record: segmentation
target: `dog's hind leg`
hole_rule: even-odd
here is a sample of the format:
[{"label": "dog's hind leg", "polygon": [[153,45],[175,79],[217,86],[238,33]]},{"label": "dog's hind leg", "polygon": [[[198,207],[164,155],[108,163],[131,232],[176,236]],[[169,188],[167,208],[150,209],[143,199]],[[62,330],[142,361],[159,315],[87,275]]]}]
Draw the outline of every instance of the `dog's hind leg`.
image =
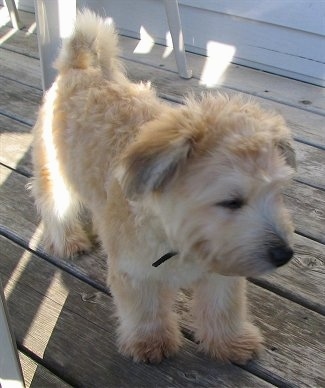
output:
[{"label": "dog's hind leg", "polygon": [[111,273],[109,282],[117,309],[117,314],[119,319],[118,338],[119,349],[122,354],[132,357],[134,361],[140,362],[159,363],[164,357],[168,357],[172,355],[178,350],[181,340],[181,334],[179,329],[176,315],[172,310],[172,305],[177,292],[157,282],[147,279],[140,281],[136,281],[130,278],[127,274],[115,273]]},{"label": "dog's hind leg", "polygon": [[208,278],[198,283],[194,290],[193,299],[193,311],[195,331],[195,335],[201,350],[222,361],[232,361],[240,364],[244,364],[248,361],[257,353],[261,350],[262,337],[258,329],[249,321],[246,303],[246,278],[223,276],[215,274],[211,274]]},{"label": "dog's hind leg", "polygon": [[35,199],[36,205],[43,222],[45,247],[49,252],[62,257],[71,257],[79,253],[89,250],[91,246],[91,242],[83,229],[79,216],[81,208],[79,200],[72,189],[66,182],[58,170],[56,163],[49,163],[48,156],[43,152],[41,147],[36,150],[34,146],[34,177],[31,184],[32,193]]}]

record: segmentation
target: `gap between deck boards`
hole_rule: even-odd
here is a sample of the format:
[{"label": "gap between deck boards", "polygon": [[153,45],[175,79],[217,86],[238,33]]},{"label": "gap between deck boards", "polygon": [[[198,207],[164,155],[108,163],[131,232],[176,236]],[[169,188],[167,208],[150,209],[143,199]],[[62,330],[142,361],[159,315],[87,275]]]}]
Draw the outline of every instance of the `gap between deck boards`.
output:
[{"label": "gap between deck boards", "polygon": [[[109,293],[108,289],[101,284],[91,278],[76,267],[64,261],[51,256],[38,247],[34,250],[29,247],[27,240],[7,229],[3,228],[0,231],[1,234],[21,247],[29,252],[59,268],[93,287],[106,294]],[[253,280],[252,282],[261,288],[270,291],[276,295],[282,296],[286,299],[311,310],[319,314],[324,315],[324,310],[322,306],[318,307],[303,300],[299,302],[297,296],[290,290],[283,289],[278,285],[277,287],[269,281],[264,279],[259,280]],[[262,364],[258,368],[249,366],[245,369],[260,377],[264,376],[263,380],[279,386],[289,384],[289,382],[279,376],[275,378],[268,370],[264,369]],[[34,121],[24,122],[19,116],[13,117],[4,112],[3,113],[4,116],[12,118],[18,122],[32,126]],[[180,102],[180,98],[163,93],[160,93],[160,96],[178,103]],[[314,144],[308,144],[308,140],[301,139],[297,139],[300,143],[310,145],[322,150],[325,149],[322,145]],[[14,168],[1,163],[4,167],[9,168],[12,172],[16,172],[28,178],[27,174]],[[40,91],[40,89],[23,83],[24,82],[18,82],[21,86],[26,85]],[[307,236],[301,232],[298,233],[301,235],[315,241],[314,237]],[[143,64],[143,67],[150,66],[157,68],[156,65]],[[296,108],[303,110],[301,106],[291,105]],[[267,97],[266,101],[271,101],[273,100]],[[305,111],[311,112],[311,109],[305,109]],[[303,182],[301,183],[308,186],[308,183]],[[284,106],[287,103],[280,101]],[[232,87],[224,86],[230,89]],[[266,98],[262,96],[258,96],[261,98]],[[321,190],[321,188],[316,188]]]},{"label": "gap between deck boards", "polygon": [[[106,345],[112,343],[110,342],[115,341],[115,335],[112,331],[113,329],[111,325],[112,321],[111,312],[112,305],[111,302],[111,298],[109,298],[110,302],[110,305],[105,307],[102,304],[92,305],[97,311],[89,312],[88,317],[86,311],[84,318],[80,315],[84,309],[84,303],[80,302],[80,298],[76,299],[82,290],[84,290],[88,293],[92,293],[92,286],[90,288],[78,279],[73,280],[73,277],[67,274],[61,275],[65,277],[65,284],[69,286],[69,290],[64,291],[71,295],[69,296],[75,300],[70,302],[69,315],[70,315],[69,322],[70,320],[69,326],[73,332],[73,327],[75,326],[78,333],[78,325],[76,320],[76,324],[71,326],[71,321],[74,321],[73,315],[77,314],[79,316],[80,320],[85,321],[82,325],[84,325],[87,321],[89,323],[93,321],[89,318],[98,319],[92,323],[89,328],[91,337],[95,337],[98,335],[103,335],[103,329],[107,336]],[[24,272],[20,276],[19,289],[21,289],[16,292],[20,295],[25,284],[32,289],[35,294],[36,291],[38,296],[42,298],[44,291],[44,286],[42,282],[46,281],[52,284],[52,278],[51,274],[57,273],[55,269],[51,264],[45,263],[37,263],[41,260],[37,255],[33,254],[31,258],[32,262],[29,260],[29,267],[24,268]],[[228,367],[216,362],[214,370],[211,370],[211,375],[217,376],[214,374],[219,372],[225,377],[221,377],[221,379],[226,379],[223,381],[227,381],[228,376],[228,372],[232,371],[244,377],[250,377],[245,374],[245,376],[238,370],[241,369],[245,372],[245,368],[239,368],[235,366]],[[128,365],[131,370],[132,368],[134,372],[143,368],[143,364],[136,364],[132,363],[129,359],[121,357],[116,351],[115,346],[111,351],[118,360],[123,360],[123,364]],[[159,369],[150,366],[148,370],[147,368],[147,373],[151,374],[152,372],[160,374],[167,371],[171,369],[170,368],[169,364],[173,365],[175,360],[171,360],[163,363]],[[59,363],[57,368],[50,367],[51,370],[56,373],[67,381],[72,381],[70,377],[66,375],[68,366],[64,366]],[[188,341],[187,342],[185,348],[187,351],[191,350],[191,358],[189,359],[191,364],[192,369],[194,367],[193,358],[199,360],[201,355],[195,355],[195,345]],[[50,296],[47,291],[45,297],[46,298],[50,298],[51,303],[57,311],[53,304],[54,303],[58,304],[61,299],[62,301],[62,296],[56,296],[57,294],[53,288]],[[40,284],[28,280],[32,273],[34,279],[35,273],[35,268],[39,271],[40,280]],[[27,348],[31,357],[35,353],[37,357],[41,357],[39,353],[34,352],[38,350],[36,344],[31,346],[31,348]],[[180,355],[177,359],[176,364],[171,370],[171,374],[175,376],[175,368],[181,370],[179,360],[185,357]],[[214,365],[214,361],[210,359],[203,356],[202,357],[209,365],[202,367],[206,369],[205,372],[206,372]],[[46,351],[47,356],[44,365],[47,366],[51,365],[51,361],[49,364],[49,359],[53,359],[53,357],[61,357],[58,355],[53,355]],[[275,375],[268,373],[271,375],[272,381],[285,382],[289,382],[280,376]],[[20,345],[23,333],[21,331],[18,337],[18,341]],[[84,357],[82,360],[83,364],[87,362],[84,353]],[[63,313],[62,308],[58,307],[58,311]],[[61,329],[62,331],[62,326],[65,322],[64,319],[61,323]],[[266,383],[271,376],[267,376],[265,381]],[[20,280],[22,275],[25,278],[25,281]],[[46,344],[42,344],[40,349],[43,349]],[[206,382],[201,386],[210,386],[210,384],[207,385]],[[58,339],[56,338],[56,346],[60,345],[57,342]],[[10,240],[1,241],[2,244]],[[263,375],[263,370],[258,373]],[[78,307],[75,303],[78,299]],[[110,361],[108,356],[106,363]],[[56,276],[56,279],[62,278],[57,276]],[[104,300],[108,300],[106,295]],[[107,315],[107,310],[109,310],[109,315]],[[28,342],[29,344],[32,339],[29,339]],[[93,343],[92,345],[96,347],[97,345]],[[88,372],[83,371],[83,375]],[[91,375],[87,377],[91,380]],[[75,288],[75,285],[78,286],[78,289]],[[41,361],[36,358],[35,361]],[[119,370],[124,368],[120,366]],[[6,273],[5,280],[8,276]],[[79,368],[77,365],[74,369]],[[87,352],[87,348],[83,353]],[[253,372],[251,376],[255,376]],[[17,296],[13,299],[17,299],[18,295]],[[105,351],[105,348],[100,351]],[[80,331],[78,335],[81,335]],[[55,341],[52,337],[52,341]],[[24,350],[23,346],[21,350]],[[35,348],[35,351],[31,350]],[[176,386],[180,386],[178,383]],[[20,248],[17,246],[18,250]],[[27,274],[28,271],[30,275]],[[194,352],[192,355],[192,350]],[[77,356],[76,363],[78,359]],[[41,295],[38,294],[41,292]],[[103,379],[103,376],[100,377]],[[84,369],[85,365],[83,365]],[[80,385],[80,383],[76,385]]]},{"label": "gap between deck boards", "polygon": [[[246,371],[250,372],[256,376],[262,378],[266,382],[280,386],[295,386],[295,384],[291,384],[288,380],[278,375],[272,371],[268,370],[259,362],[258,364],[254,363],[246,366],[241,368]],[[286,308],[285,306],[286,311],[296,310],[292,304],[289,309],[290,301],[285,303],[289,304]],[[262,294],[258,303],[261,306],[262,301],[265,300]],[[255,289],[254,294],[255,296],[259,295],[259,291],[258,293]],[[39,256],[34,254],[34,257],[40,259]],[[61,376],[63,377],[65,376],[61,371]],[[34,271],[31,267],[29,271]],[[47,274],[42,275],[47,277]],[[52,368],[52,371],[57,371]],[[291,317],[291,322],[293,322],[292,319]],[[185,330],[187,330],[186,327],[185,325]],[[34,266],[37,264],[35,262]],[[289,331],[291,329],[288,327]],[[272,303],[271,301],[268,303]]]},{"label": "gap between deck boards", "polygon": [[[312,85],[305,87],[306,83],[243,66],[230,63],[225,76],[221,77],[222,86],[233,90],[242,92],[242,90],[235,85],[240,84],[246,92],[252,95],[258,93],[258,96],[266,97],[268,100],[298,107],[309,112],[316,111],[324,116],[324,99],[320,102],[316,92],[323,88]],[[153,66],[159,70],[163,69],[173,73],[177,73],[173,52],[167,56],[164,55],[165,47],[156,43],[147,55],[135,53],[135,49],[140,40],[121,35],[119,37],[119,44],[122,49],[122,58],[135,61],[139,64]],[[18,52],[23,55],[37,59],[39,58],[36,30],[29,33],[27,27],[35,21],[34,15],[26,12],[21,12],[21,17],[26,27],[23,30],[17,31],[8,40],[3,43],[2,47],[13,52]],[[194,78],[199,80],[202,69],[208,58],[204,56],[187,52],[187,58],[190,66],[193,70]],[[9,26],[4,26],[0,29],[5,33],[12,30]],[[302,86],[298,90],[298,96],[294,89],[295,84]],[[285,95],[290,97],[283,100],[281,90],[285,91]],[[314,96],[317,100],[316,107],[313,106]],[[23,43],[28,40],[28,47]],[[25,30],[28,34],[28,36],[23,35]],[[259,92],[257,92],[261,85],[263,86]],[[241,69],[240,74],[237,69]],[[289,103],[289,99],[294,100]],[[244,71],[244,77],[241,75]]]},{"label": "gap between deck boards", "polygon": [[[30,248],[28,242],[12,231],[0,225],[0,235],[15,243],[29,252],[34,254],[45,260],[60,269],[65,271],[75,277],[93,287],[99,291],[103,292],[108,295],[111,296],[110,290],[102,284],[95,280],[94,280],[76,266],[71,264],[65,260],[60,259],[47,253],[39,247],[35,249]],[[318,306],[298,295],[293,291],[287,289],[283,289],[280,285],[275,285],[267,279],[261,278],[248,278],[248,281],[277,295],[285,298],[295,303],[323,316],[325,316],[325,306]]]}]

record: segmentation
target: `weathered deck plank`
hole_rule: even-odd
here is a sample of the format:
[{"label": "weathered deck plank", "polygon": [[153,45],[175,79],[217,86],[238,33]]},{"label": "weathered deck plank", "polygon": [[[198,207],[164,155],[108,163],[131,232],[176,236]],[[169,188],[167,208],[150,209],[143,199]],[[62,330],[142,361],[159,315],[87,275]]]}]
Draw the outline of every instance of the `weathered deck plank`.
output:
[{"label": "weathered deck plank", "polygon": [[[254,100],[260,103],[267,108],[277,111],[283,115],[292,129],[294,135],[297,140],[318,146],[325,150],[324,125],[324,116],[307,112],[297,108],[282,104],[256,96]],[[141,70],[138,64],[131,62],[127,62],[128,73],[131,79],[135,81],[148,80],[152,80],[152,84],[156,87],[160,95],[168,99],[181,101],[186,93],[193,93],[199,95],[207,89],[200,85],[198,80],[193,79],[187,80],[186,84],[182,83],[177,74],[171,73],[166,74],[163,70],[149,67],[145,69]],[[217,90],[231,94],[238,93],[222,87]],[[245,93],[243,90],[241,93]]]},{"label": "weathered deck plank", "polygon": [[[118,355],[114,344],[115,336],[114,332],[115,324],[112,314],[113,309],[111,298],[103,294],[98,295],[97,291],[24,250],[5,238],[1,238],[2,260],[0,264],[0,272],[3,278],[10,311],[14,318],[13,324],[18,341],[52,366],[64,378],[73,383],[73,378],[80,376],[87,387],[87,379],[92,379],[92,373],[100,373],[98,385],[103,384],[106,379],[120,383],[130,381],[132,368],[139,375],[136,381],[132,375],[135,385],[144,383],[146,377],[141,374],[142,367],[127,366],[128,361]],[[295,384],[299,386],[309,386],[311,372],[314,386],[321,386],[325,381],[325,371],[320,369],[318,363],[325,361],[322,352],[322,340],[325,318],[251,284],[249,292],[254,316],[265,335],[267,349],[258,361],[251,363],[249,368],[260,373],[264,371],[277,377],[278,381]],[[176,381],[188,369],[197,371],[197,364],[201,356],[196,354],[195,345],[186,339],[184,351],[173,360],[167,361],[155,370],[156,377],[167,384],[168,380],[161,380],[158,371],[163,372],[165,367],[178,371],[174,377],[170,369],[168,379],[173,378],[173,386],[184,386],[187,380]],[[213,383],[233,384],[233,380],[227,382],[227,375],[231,370],[227,367],[223,376],[223,366],[203,357],[205,367],[209,369],[200,377],[200,386],[208,386]],[[105,372],[103,368],[111,371],[114,364],[114,376]],[[126,366],[129,372],[128,377],[123,376],[123,370]],[[302,356],[309,361],[305,367],[301,362]],[[236,369],[229,375],[242,374],[241,370]],[[320,359],[314,360],[313,354],[319,354]],[[215,379],[213,369],[218,377],[218,382],[210,379]],[[295,353],[292,354],[292,343],[295,343]],[[204,385],[204,375],[210,380]],[[285,326],[281,322],[283,315],[286,320]],[[245,374],[239,378],[244,382]],[[145,367],[143,373],[150,373]],[[74,356],[72,364],[71,351]],[[177,365],[180,358],[181,366]],[[184,325],[188,327],[188,321]],[[97,365],[99,359],[101,364]]]},{"label": "weathered deck plank", "polygon": [[68,384],[44,367],[36,362],[32,359],[21,352],[19,352],[19,358],[22,368],[24,376],[25,388],[34,387],[59,388],[67,388],[72,386]]},{"label": "weathered deck plank", "polygon": [[[299,387],[305,386],[320,387],[325,386],[325,369],[321,366],[325,364],[324,343],[325,333],[324,329],[325,325],[325,321],[324,317],[276,295],[267,292],[261,288],[256,288],[251,285],[249,288],[249,294],[251,297],[251,307],[252,313],[265,336],[268,347],[268,351],[257,361],[256,370],[260,366],[268,371],[281,376]],[[256,366],[252,366],[250,370],[254,370]],[[318,359],[313,361],[316,354]]]},{"label": "weathered deck plank", "polygon": [[[125,62],[130,78],[136,81],[147,80],[151,80],[162,97],[176,101],[182,101],[185,94],[191,91],[198,95],[207,90],[195,79],[185,81],[181,80],[177,74],[170,72],[165,72],[161,69],[143,65],[141,70],[137,63],[129,60]],[[293,107],[259,97],[254,98],[267,107],[279,111],[286,119],[293,130],[295,138],[308,144],[316,145],[325,150],[324,123],[324,117],[319,114],[315,114]],[[34,108],[27,116],[22,116],[20,111],[20,113],[15,110],[15,104],[10,104],[7,107],[12,114],[20,119],[24,119],[28,118],[28,122],[32,123],[35,118],[35,113],[38,109]],[[41,101],[41,92],[37,98],[37,91],[31,91],[31,101],[34,102],[36,97],[36,105]],[[15,96],[15,101],[18,105],[17,97],[24,99],[24,95],[29,94],[28,87],[26,85],[26,92],[22,92],[23,96],[18,97],[13,89],[12,96]],[[228,92],[230,94],[235,92],[223,87],[217,90]],[[3,87],[7,87],[8,81],[2,79]],[[3,96],[4,102],[9,97],[5,95]],[[14,73],[11,78],[17,79]],[[244,89],[241,93],[246,93]]]},{"label": "weathered deck plank", "polygon": [[[306,84],[290,79],[270,74],[250,68],[235,65],[230,63],[228,67],[217,82],[216,88],[221,86],[231,90],[240,91],[281,103],[287,104],[313,112],[318,112],[324,115],[325,103],[325,99],[321,87]],[[148,65],[170,72],[177,73],[174,56],[172,51],[161,45],[154,45],[148,53],[137,52],[136,47],[138,46],[139,40],[126,37],[121,35],[119,39],[122,50],[122,58],[138,62],[145,67]],[[15,51],[30,57],[39,59],[37,40],[35,29],[33,29],[33,33],[28,35],[28,39],[26,39],[26,32],[22,31],[17,31],[7,40],[3,43],[2,47],[8,50]],[[199,80],[205,67],[209,61],[206,57],[189,53],[187,53],[187,60],[193,73],[193,78]],[[31,15],[27,13],[21,13],[27,27],[33,23]],[[7,26],[3,26],[0,31],[4,34],[12,30]],[[170,52],[166,56],[166,51]]]},{"label": "weathered deck plank", "polygon": [[[300,292],[304,298],[306,297],[305,293],[306,287],[311,289],[311,293],[315,292],[314,300],[319,300],[319,295],[324,291],[323,284],[315,279],[312,273],[309,285],[308,287],[308,278],[304,274],[299,267],[302,263],[298,261],[298,265],[295,265],[295,270],[298,266],[298,271],[297,270],[295,274],[291,274],[291,279],[296,279],[300,272],[301,281],[300,286]],[[20,236],[25,236],[27,242],[29,238],[26,234],[28,231],[31,235],[36,226],[33,222],[25,223],[31,220],[24,220],[23,218],[17,219],[13,223],[13,213],[7,217],[8,221],[8,227],[12,227],[15,222],[21,229],[17,230],[14,226],[15,232]],[[23,200],[24,193],[23,192],[18,201],[19,205],[10,205],[14,207],[14,214],[18,215],[20,213],[18,207],[23,210],[21,212],[21,217],[25,217],[25,214],[29,214],[29,218],[34,211],[32,203],[29,203],[29,205],[23,205],[21,201]],[[16,179],[16,188],[11,188],[10,193],[16,192],[17,194],[23,190],[24,186],[22,183],[23,177],[18,176],[17,174]],[[272,309],[280,310],[281,304],[290,302],[280,299],[277,300],[280,305],[274,303],[274,299],[279,298],[275,296],[271,296],[270,299],[271,299]],[[266,292],[265,290],[258,288],[259,291],[255,293],[252,303],[255,304],[256,300],[261,292],[263,293]],[[278,322],[277,324],[279,325],[277,330],[284,330],[281,321],[278,316],[274,319]],[[257,316],[261,309],[263,310],[262,306],[265,302],[260,301],[261,306],[257,310]],[[15,179],[12,175],[16,175],[14,172],[10,172],[10,179]],[[301,333],[302,328],[296,328],[295,331],[297,333]],[[259,317],[263,323],[264,320],[262,312]],[[318,253],[318,255],[322,256],[321,249]],[[299,292],[299,288],[295,286],[296,288],[296,293]],[[301,308],[297,308],[297,310],[302,311]],[[304,250],[306,250],[306,246],[304,244]],[[268,333],[267,338],[271,338]],[[269,309],[271,305],[267,305]],[[269,346],[272,348],[273,344]],[[100,278],[99,281],[103,281]],[[264,364],[263,366],[264,370],[265,368]],[[285,284],[282,285],[284,288]],[[297,339],[297,343],[299,342]]]},{"label": "weathered deck plank", "polygon": [[[325,204],[325,139],[324,112],[325,96],[321,88],[233,65],[229,67],[217,86],[209,90],[215,93],[218,87],[229,93],[240,92],[255,96],[261,103],[282,113],[294,130],[299,165],[295,183],[287,192],[288,201],[293,210],[298,233],[295,237],[296,256],[287,267],[249,283],[249,292],[253,313],[266,338],[266,350],[259,360],[251,363],[244,370],[234,366],[225,367],[196,353],[196,345],[186,338],[184,348],[178,356],[157,367],[135,365],[118,354],[115,347],[114,321],[111,316],[112,302],[109,296],[97,291],[105,288],[106,256],[98,249],[71,262],[44,255],[42,245],[38,240],[41,230],[32,200],[25,191],[26,177],[31,175],[30,149],[31,139],[30,129],[34,122],[41,98],[39,66],[36,36],[25,31],[13,31],[8,26],[0,27],[0,34],[9,33],[0,48],[0,123],[1,141],[0,163],[5,164],[0,168],[1,202],[0,218],[3,225],[0,232],[10,239],[1,237],[0,276],[5,279],[7,296],[21,347],[40,358],[45,365],[49,365],[52,372],[38,364],[32,385],[47,386],[52,381],[54,386],[64,386],[64,380],[73,385],[90,386],[118,385],[147,383],[166,386],[269,386],[268,382],[280,386],[325,386],[324,324],[325,304],[325,259],[324,238]],[[188,59],[195,77],[187,82],[177,76],[173,56],[161,59],[163,48],[155,45],[149,55],[133,54],[137,40],[121,37],[126,67],[131,78],[135,80],[151,79],[158,89],[158,93],[169,100],[179,102],[186,91],[192,89],[196,95],[207,89],[199,80],[205,61],[203,57],[189,54]],[[22,356],[23,368],[31,380],[36,361]],[[181,323],[185,332],[191,328],[186,316],[186,305],[181,304]],[[28,26],[34,22],[34,15],[28,14],[22,16]],[[49,260],[65,270],[60,270],[45,260]],[[35,255],[29,250],[28,246],[35,248]]]},{"label": "weathered deck plank", "polygon": [[[325,301],[318,297],[325,292],[325,278],[318,278],[318,273],[322,274],[325,270],[325,253],[323,245],[303,237],[296,235],[295,238],[297,253],[296,259],[291,262],[288,267],[277,272],[269,278],[269,281],[277,279],[276,284],[280,285],[283,290],[289,289],[292,294],[292,288],[295,287],[295,293],[306,299],[311,298],[309,303],[316,304],[323,309],[325,308]],[[32,198],[26,194],[26,190],[27,178],[0,165],[0,173],[3,178],[7,177],[3,182],[0,190],[3,205],[1,219],[2,217],[2,225],[31,244],[35,244],[37,238],[34,234],[38,226],[39,221]],[[308,219],[309,227],[312,232],[316,235],[320,233],[323,222],[316,217],[309,216],[312,212],[317,214],[317,210],[322,203],[318,203],[313,193],[308,192],[301,200],[302,204],[298,203],[298,209],[295,210],[297,224],[303,229],[305,220]],[[88,267],[86,259],[80,259],[79,265],[85,264],[84,270],[89,271],[90,268],[94,271],[93,267]],[[96,250],[91,260],[96,260]],[[297,195],[294,202],[299,201],[299,195]],[[100,267],[102,269],[106,268],[103,262]],[[325,193],[320,192],[323,201]],[[315,262],[317,256],[317,266],[312,267]],[[310,293],[306,294],[306,289],[310,289]]]},{"label": "weathered deck plank", "polygon": [[0,239],[2,256],[0,271],[3,279],[9,310],[13,318],[13,326],[18,344],[22,344],[52,367],[60,377],[75,386],[93,387],[114,386],[149,386],[166,386],[181,387],[221,385],[225,387],[234,387],[239,380],[245,386],[272,386],[242,369],[233,365],[222,365],[204,356],[197,354],[195,346],[191,341],[184,339],[184,349],[180,354],[156,367],[143,364],[136,364],[118,354],[115,343],[115,320],[113,316],[113,307],[111,298],[104,294],[87,300],[87,296],[94,295],[97,291],[79,280],[49,264],[2,237]]},{"label": "weathered deck plank", "polygon": [[277,294],[282,295],[289,299],[301,304],[306,307],[325,315],[325,300],[320,296],[325,294],[325,250],[324,245],[299,235],[295,234],[294,239],[294,246],[295,254],[294,258],[289,265],[279,269],[275,272],[263,276],[257,279],[252,279],[253,282],[269,289],[274,290]]},{"label": "weathered deck plank", "polygon": [[[323,210],[325,207],[325,192],[321,190],[306,185],[299,182],[294,182],[286,191],[287,199],[289,204],[292,208],[297,231],[302,234],[312,238],[320,242],[325,243],[325,238],[323,232],[323,227],[325,219],[325,214]],[[306,231],[305,224],[307,218],[309,221],[308,229]],[[1,163],[5,163],[3,158]],[[25,158],[29,158],[27,154]],[[316,180],[314,184],[317,184]]]},{"label": "weathered deck plank", "polygon": [[[1,140],[6,146],[2,151],[0,157],[1,162],[12,168],[16,168],[19,163],[19,168],[29,174],[32,172],[30,162],[28,159],[28,150],[31,144],[32,138],[31,131],[31,127],[18,122],[15,120],[0,114],[0,132]],[[319,149],[308,145],[297,142],[294,145],[296,151],[297,163],[297,171],[295,175],[297,181],[325,190],[325,151]],[[25,155],[23,162],[19,160]],[[35,109],[32,105],[30,109]]]},{"label": "weathered deck plank", "polygon": [[[291,79],[270,74],[250,68],[231,64],[229,64],[224,73],[215,81],[216,85],[209,87],[213,89],[221,86],[236,91],[242,91],[248,94],[268,99],[273,101],[324,114],[325,104],[325,100],[321,87],[301,83]],[[160,45],[154,45],[149,53],[137,53],[135,49],[139,42],[138,40],[120,36],[120,41],[122,48],[122,58],[136,61],[142,65],[149,65],[169,71],[177,73],[173,52],[165,56],[166,48]],[[210,65],[209,60],[205,57],[198,55],[187,53],[188,64],[192,71],[194,79],[200,80],[205,67]],[[202,86],[205,86],[201,80]]]},{"label": "weathered deck plank", "polygon": [[[14,119],[22,121],[31,125],[34,123],[40,102],[43,94],[35,88],[31,88],[26,85],[21,85],[11,80],[3,79],[1,80],[6,91],[0,98],[1,108],[3,110]],[[297,154],[298,165],[297,178],[300,182],[306,183],[325,190],[325,153],[324,151],[314,147],[296,142],[295,146]],[[0,122],[1,128],[8,131],[13,131],[11,124],[14,128],[15,124],[8,119],[1,117]],[[22,96],[19,95],[18,90],[22,93]],[[15,98],[10,98],[10,96],[15,96]],[[26,96],[30,96],[30,98],[26,98]]]},{"label": "weathered deck plank", "polygon": [[34,125],[42,98],[42,92],[38,89],[27,86],[0,76],[0,85],[1,89],[0,102],[0,114],[4,115],[31,126]]},{"label": "weathered deck plank", "polygon": [[[310,286],[314,291],[312,301],[314,307],[323,311],[324,307],[319,301],[319,295],[325,292],[324,288],[321,288],[322,282],[316,281],[313,277],[318,275],[322,276],[325,270],[325,264],[324,256],[319,254],[324,248],[316,242],[311,242],[300,236],[296,236],[296,255],[297,261],[293,262],[301,272],[301,276],[297,277],[296,271],[292,273],[283,268],[286,287],[292,286],[292,298],[295,294],[294,289],[296,283],[301,279],[300,284],[302,290],[308,291],[307,284],[305,284],[305,277],[311,273]],[[6,146],[1,153],[1,162],[28,175],[32,174],[29,148],[31,141],[30,127],[24,125],[12,119],[0,115],[0,128],[7,131],[11,131],[2,134],[3,142]],[[303,159],[301,163],[303,171],[307,169],[310,175],[301,173],[297,177],[307,180],[309,176],[312,178],[313,168],[313,153],[311,150],[306,158],[306,153],[303,153]],[[324,205],[320,204],[309,205],[307,213],[313,214],[323,222],[324,212],[323,214]],[[306,207],[313,197],[310,193],[304,194],[301,198],[298,190],[298,195],[291,199],[293,208],[300,209],[298,201],[304,201],[304,198],[309,198],[308,202],[303,206]],[[296,220],[298,224],[299,230],[304,230],[304,225],[306,218],[306,212],[299,217],[296,213]],[[314,153],[316,158],[315,165],[325,158],[325,152],[316,149]],[[270,275],[271,282],[280,286],[282,281],[276,281],[276,276]],[[298,160],[301,151],[298,150]],[[319,238],[322,238],[321,229]],[[313,148],[305,145],[302,147]],[[320,226],[317,222],[316,229]],[[298,185],[304,189],[304,185]],[[317,178],[317,168],[315,175]],[[324,196],[320,196],[322,201]],[[294,187],[293,191],[297,190]],[[313,246],[317,247],[314,250]]]},{"label": "weathered deck plank", "polygon": [[[6,78],[15,80],[27,85],[34,87],[41,90],[42,88],[40,75],[41,73],[40,64],[39,60],[28,56],[17,53],[12,51],[1,49],[0,62],[0,74],[6,74]],[[24,61],[24,67],[18,66],[16,65],[23,59]]]}]

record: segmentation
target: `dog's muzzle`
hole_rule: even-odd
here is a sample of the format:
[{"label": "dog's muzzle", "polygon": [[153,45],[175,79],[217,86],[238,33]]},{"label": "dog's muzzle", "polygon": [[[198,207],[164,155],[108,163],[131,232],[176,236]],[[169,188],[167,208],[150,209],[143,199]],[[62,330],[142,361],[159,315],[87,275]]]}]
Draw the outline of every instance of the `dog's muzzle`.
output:
[{"label": "dog's muzzle", "polygon": [[290,247],[280,245],[282,246],[278,246],[270,248],[268,252],[269,254],[270,259],[272,263],[275,267],[279,267],[285,264],[292,258],[294,253],[292,249]]}]

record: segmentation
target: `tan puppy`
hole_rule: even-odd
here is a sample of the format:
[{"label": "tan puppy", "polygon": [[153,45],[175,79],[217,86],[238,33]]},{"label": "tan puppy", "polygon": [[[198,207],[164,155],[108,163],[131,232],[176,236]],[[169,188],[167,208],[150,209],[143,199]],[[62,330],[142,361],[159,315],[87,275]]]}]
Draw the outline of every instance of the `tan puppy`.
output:
[{"label": "tan puppy", "polygon": [[[294,160],[289,131],[281,117],[239,97],[205,96],[199,99],[189,98],[183,106],[175,108],[163,103],[148,85],[131,83],[125,76],[117,57],[116,36],[113,28],[88,10],[78,16],[74,34],[64,44],[56,64],[59,75],[45,97],[34,131],[33,163],[34,167],[33,193],[42,218],[49,247],[56,255],[69,256],[90,249],[90,242],[77,216],[82,204],[91,211],[94,224],[109,258],[109,281],[119,317],[118,342],[120,351],[138,361],[158,362],[178,349],[181,338],[173,303],[179,287],[193,287],[193,325],[200,348],[218,359],[245,363],[260,349],[262,340],[259,330],[249,321],[246,305],[245,276],[254,276],[284,264],[292,257],[293,226],[280,194],[292,176]],[[171,252],[167,261],[164,255]]]}]

